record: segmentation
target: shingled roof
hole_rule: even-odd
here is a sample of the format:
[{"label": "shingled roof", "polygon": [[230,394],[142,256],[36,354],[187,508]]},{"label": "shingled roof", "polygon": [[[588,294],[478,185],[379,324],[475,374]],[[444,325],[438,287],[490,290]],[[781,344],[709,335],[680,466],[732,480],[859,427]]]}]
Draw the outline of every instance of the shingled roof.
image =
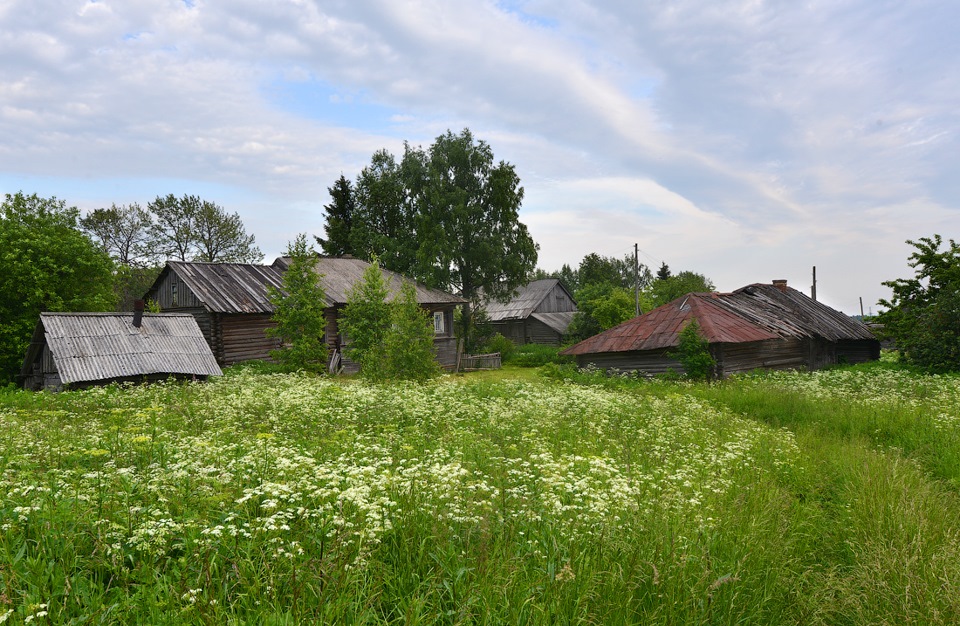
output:
[{"label": "shingled roof", "polygon": [[740,343],[782,338],[820,338],[829,341],[875,339],[866,325],[789,287],[780,288],[769,284],[752,284],[731,293],[691,293],[565,349],[562,354],[579,355],[613,352],[629,352],[668,348],[678,346],[680,332],[692,318],[697,320],[704,338],[710,343]]},{"label": "shingled roof", "polygon": [[21,372],[21,378],[26,378],[44,345],[48,346],[60,379],[64,384],[101,381],[122,378],[158,374],[208,376],[222,373],[193,316],[189,314],[144,314],[139,327],[133,325],[134,313],[57,313],[43,312],[40,317]]}]

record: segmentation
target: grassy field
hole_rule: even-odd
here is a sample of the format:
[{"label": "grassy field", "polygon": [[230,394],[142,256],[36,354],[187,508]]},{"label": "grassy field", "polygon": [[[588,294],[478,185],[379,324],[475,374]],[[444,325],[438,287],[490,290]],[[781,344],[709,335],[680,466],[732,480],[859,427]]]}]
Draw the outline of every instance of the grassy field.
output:
[{"label": "grassy field", "polygon": [[865,367],[744,378],[713,385],[633,381],[553,368],[548,378],[527,369],[446,378],[423,386],[383,385],[236,369],[208,384],[172,384],[51,394],[0,391],[0,623],[298,624],[302,623],[505,624],[952,624],[960,621],[960,380],[919,376],[883,363]]}]

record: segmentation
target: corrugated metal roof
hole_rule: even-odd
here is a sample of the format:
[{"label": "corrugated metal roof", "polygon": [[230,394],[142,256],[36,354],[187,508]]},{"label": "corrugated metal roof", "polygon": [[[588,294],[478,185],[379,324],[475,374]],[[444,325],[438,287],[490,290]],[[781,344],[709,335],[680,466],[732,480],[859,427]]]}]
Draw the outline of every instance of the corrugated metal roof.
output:
[{"label": "corrugated metal roof", "polygon": [[551,292],[558,285],[565,290],[559,280],[554,278],[533,281],[519,288],[514,296],[508,302],[502,302],[495,300],[489,300],[485,303],[484,308],[490,321],[497,322],[515,319],[527,319]]},{"label": "corrugated metal roof", "polygon": [[20,375],[27,377],[38,352],[45,342],[49,347],[62,383],[89,382],[131,376],[155,374],[206,375],[223,375],[193,316],[188,314],[144,314],[140,328],[133,326],[133,313],[42,313]]},{"label": "corrugated metal roof", "polygon": [[[330,305],[339,305],[346,304],[352,287],[361,280],[370,263],[361,259],[349,257],[319,257],[315,270],[322,276],[321,282]],[[434,289],[387,269],[382,269],[390,295],[389,300],[397,295],[403,282],[411,282],[415,288],[417,302],[422,305],[445,304],[460,304],[466,302],[463,298],[438,289]],[[290,257],[281,257],[276,260],[273,266],[285,271],[290,262]]]},{"label": "corrugated metal roof", "polygon": [[780,338],[821,338],[829,341],[874,339],[866,325],[791,288],[782,291],[770,284],[753,284],[731,293],[691,293],[572,346],[562,353],[573,355],[651,350],[675,347],[679,342],[679,334],[690,319],[697,319],[704,337],[711,343],[741,343]]}]

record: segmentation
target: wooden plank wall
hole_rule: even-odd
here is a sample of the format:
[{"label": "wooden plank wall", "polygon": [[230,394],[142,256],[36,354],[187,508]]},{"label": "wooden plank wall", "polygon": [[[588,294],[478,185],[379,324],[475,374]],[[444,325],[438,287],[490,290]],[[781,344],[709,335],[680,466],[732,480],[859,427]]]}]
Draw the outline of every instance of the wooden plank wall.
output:
[{"label": "wooden plank wall", "polygon": [[786,340],[778,339],[764,341],[733,344],[719,344],[714,347],[713,352],[718,362],[718,374],[725,377],[737,373],[748,372],[757,369],[794,369],[808,367],[810,347],[801,339]]},{"label": "wooden plank wall", "polygon": [[228,365],[251,360],[270,360],[270,351],[280,348],[280,341],[266,335],[266,329],[276,327],[269,314],[236,314],[230,315],[225,314],[215,316],[219,322],[220,329],[218,334],[222,342],[222,365]]},{"label": "wooden plank wall", "polygon": [[550,313],[576,311],[576,306],[572,299],[568,296],[565,290],[557,283],[543,299],[534,312],[541,313]]},{"label": "wooden plank wall", "polygon": [[[162,311],[166,311],[196,308],[203,308],[203,304],[182,280],[177,276],[176,272],[168,271],[156,288],[147,294],[147,298],[158,303]],[[174,285],[176,289],[176,296],[174,296]]]},{"label": "wooden plank wall", "polygon": [[542,322],[533,318],[529,318],[526,322],[526,332],[525,343],[530,343],[556,346],[560,346],[561,336],[554,330]]}]

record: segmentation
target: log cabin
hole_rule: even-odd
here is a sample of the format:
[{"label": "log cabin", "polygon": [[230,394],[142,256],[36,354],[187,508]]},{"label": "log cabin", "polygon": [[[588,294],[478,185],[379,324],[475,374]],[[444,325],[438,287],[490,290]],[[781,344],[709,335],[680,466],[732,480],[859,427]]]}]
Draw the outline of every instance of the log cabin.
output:
[{"label": "log cabin", "polygon": [[761,369],[802,369],[815,370],[832,364],[865,362],[879,358],[881,345],[866,325],[788,286],[786,281],[779,280],[769,284],[752,284],[731,293],[691,293],[574,345],[560,353],[574,356],[581,367],[591,365],[602,369],[653,375],[672,371],[683,372],[682,365],[670,354],[678,346],[680,332],[695,318],[716,362],[716,376],[721,377]]},{"label": "log cabin", "polygon": [[484,309],[494,329],[517,345],[532,343],[559,346],[577,310],[576,303],[569,292],[558,279],[541,279],[529,283],[521,287],[509,301],[488,300],[484,305]]},{"label": "log cabin", "polygon": [[[290,263],[290,258],[280,257],[271,265],[169,261],[144,297],[166,311],[187,312],[194,315],[219,364],[225,366],[251,360],[270,360],[270,351],[280,348],[279,340],[266,336],[266,330],[274,326],[268,287],[282,291],[283,275]],[[339,331],[338,319],[353,287],[361,278],[370,264],[360,259],[345,257],[319,257],[315,268],[326,296],[326,322],[325,337],[332,358],[340,358],[344,372],[356,371],[356,365],[341,355],[348,342]],[[453,325],[455,307],[465,302],[462,298],[437,289],[433,289],[389,270],[382,269],[392,299],[398,294],[401,284],[406,281],[414,284],[418,304],[432,317],[434,328],[434,349],[438,363],[447,370],[456,368],[458,350]]]}]

